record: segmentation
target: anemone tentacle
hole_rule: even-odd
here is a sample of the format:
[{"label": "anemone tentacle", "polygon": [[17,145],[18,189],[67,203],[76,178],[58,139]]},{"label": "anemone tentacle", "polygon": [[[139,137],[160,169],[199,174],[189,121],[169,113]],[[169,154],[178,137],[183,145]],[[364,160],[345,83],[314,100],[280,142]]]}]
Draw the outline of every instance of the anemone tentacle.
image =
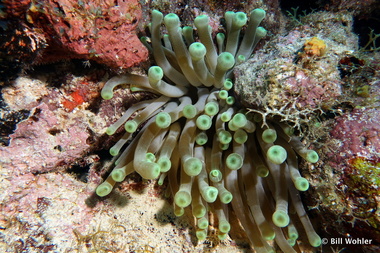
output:
[{"label": "anemone tentacle", "polygon": [[[242,12],[229,12],[225,13],[226,27],[226,34],[219,33],[216,38],[217,46],[213,42],[208,17],[203,15],[196,18],[194,22],[196,29],[189,27],[180,28],[180,17],[172,13],[165,16],[157,10],[152,11],[151,39],[143,38],[144,42],[151,51],[158,66],[151,66],[146,77],[128,74],[110,79],[105,85],[101,94],[104,99],[112,99],[114,88],[123,83],[129,84],[132,90],[144,90],[157,95],[156,99],[135,104],[115,123],[107,129],[106,133],[112,135],[123,125],[128,133],[111,149],[110,153],[115,156],[121,154],[112,173],[96,190],[96,194],[103,197],[110,193],[117,182],[121,182],[129,174],[135,171],[146,179],[158,178],[161,185],[166,178],[174,198],[174,213],[179,216],[184,214],[184,208],[190,208],[197,221],[196,237],[200,240],[206,239],[209,224],[208,213],[213,212],[217,220],[218,235],[221,240],[225,238],[232,228],[229,220],[229,204],[235,213],[256,252],[274,252],[273,241],[285,252],[296,252],[293,247],[298,239],[298,223],[290,218],[289,209],[295,210],[311,245],[318,248],[322,241],[311,225],[297,191],[306,191],[310,185],[297,169],[299,156],[310,163],[318,162],[318,153],[304,147],[299,138],[293,135],[290,127],[275,120],[263,119],[259,113],[239,107],[234,96],[232,70],[234,66],[249,58],[259,40],[266,35],[266,30],[258,25],[265,17],[265,10],[255,8],[248,17]],[[248,19],[248,25],[244,37],[240,41],[240,33]],[[161,27],[164,23],[169,34],[161,34]],[[198,36],[194,36],[194,30],[198,31]]]}]

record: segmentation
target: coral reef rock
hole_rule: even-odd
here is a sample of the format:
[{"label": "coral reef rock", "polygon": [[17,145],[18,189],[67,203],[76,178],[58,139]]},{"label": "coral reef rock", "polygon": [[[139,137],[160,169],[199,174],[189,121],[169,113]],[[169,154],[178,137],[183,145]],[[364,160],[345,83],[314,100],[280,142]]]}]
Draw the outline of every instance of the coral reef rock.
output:
[{"label": "coral reef rock", "polygon": [[[248,61],[236,67],[234,71],[236,80],[235,89],[241,103],[250,108],[261,110],[267,115],[281,115],[284,119],[298,124],[307,115],[320,109],[328,109],[337,103],[337,99],[342,95],[341,87],[342,83],[337,66],[342,56],[357,49],[357,36],[351,32],[352,26],[352,17],[347,14],[333,14],[325,12],[311,13],[303,19],[304,25],[296,27],[285,35],[279,35],[254,54]],[[343,21],[347,26],[342,25]]]}]

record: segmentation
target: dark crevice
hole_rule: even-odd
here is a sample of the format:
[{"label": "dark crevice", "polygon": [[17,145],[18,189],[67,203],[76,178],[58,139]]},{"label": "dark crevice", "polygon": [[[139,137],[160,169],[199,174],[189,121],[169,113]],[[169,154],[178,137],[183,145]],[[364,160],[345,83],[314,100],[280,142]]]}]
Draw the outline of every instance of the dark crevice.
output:
[{"label": "dark crevice", "polygon": [[88,173],[90,169],[90,165],[81,166],[79,165],[74,165],[68,169],[67,170],[68,173],[72,175],[78,180],[82,182],[87,183],[87,179]]},{"label": "dark crevice", "polygon": [[[22,121],[28,118],[30,114],[30,111],[26,110],[22,110],[18,111],[4,111],[4,115],[0,118],[0,146],[8,146],[10,143],[10,135],[13,134],[17,127],[17,124]],[[1,96],[0,100],[2,100]]]},{"label": "dark crevice", "polygon": [[297,14],[299,15],[303,15],[311,13],[315,11],[319,11],[324,9],[324,6],[331,2],[328,0],[306,1],[292,0],[291,0],[289,1],[282,1],[280,2],[280,6],[282,10],[286,15],[287,13],[288,12],[293,13],[293,9],[297,9]]},{"label": "dark crevice", "polygon": [[[370,44],[368,48],[364,48],[371,39],[370,35],[371,31],[372,30],[374,34],[380,34],[380,8],[376,9],[370,14],[365,17],[354,17],[354,22],[353,29],[355,33],[359,36],[359,46],[365,50],[370,50],[370,47],[374,45]],[[380,50],[380,38],[376,38],[376,45]]]}]

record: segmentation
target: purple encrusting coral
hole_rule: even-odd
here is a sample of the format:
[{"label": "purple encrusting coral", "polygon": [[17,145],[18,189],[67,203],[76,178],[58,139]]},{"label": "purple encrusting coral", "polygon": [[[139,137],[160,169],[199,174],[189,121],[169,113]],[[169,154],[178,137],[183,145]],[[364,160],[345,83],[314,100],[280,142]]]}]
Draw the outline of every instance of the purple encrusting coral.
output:
[{"label": "purple encrusting coral", "polygon": [[345,63],[342,79],[342,91],[344,95],[341,99],[343,103],[332,109],[329,116],[333,118],[325,121],[320,124],[316,124],[309,130],[316,131],[319,142],[315,144],[320,146],[323,153],[322,162],[315,167],[311,167],[306,171],[313,187],[313,198],[308,200],[308,204],[318,209],[324,214],[321,218],[321,225],[326,231],[328,236],[335,238],[365,238],[372,241],[368,244],[356,245],[343,245],[352,251],[369,252],[379,252],[380,234],[378,229],[380,222],[380,214],[379,210],[380,200],[380,114],[379,110],[380,92],[380,78],[379,52],[367,53],[354,52],[354,54],[343,58],[339,63]]},{"label": "purple encrusting coral", "polygon": [[[3,240],[0,245],[2,252],[44,252],[52,252],[55,250],[61,251],[56,246],[62,244],[64,240],[75,241],[75,235],[72,233],[73,227],[82,233],[86,231],[96,212],[86,204],[86,200],[92,191],[83,184],[74,179],[63,174],[56,174],[52,173],[36,176],[30,173],[25,174],[14,178],[11,172],[3,169],[1,181],[2,185],[1,189],[6,193],[1,196],[1,228],[5,232],[1,234]],[[78,194],[78,189],[82,192]]]},{"label": "purple encrusting coral", "polygon": [[[104,121],[98,120],[94,114],[87,110],[90,101],[96,97],[99,84],[84,78],[68,78],[70,84],[63,87],[60,91],[49,86],[45,82],[24,77],[17,79],[12,87],[3,88],[2,92],[4,100],[7,104],[8,110],[17,111],[22,109],[30,111],[30,117],[19,123],[13,133],[9,135],[10,139],[9,145],[0,147],[1,165],[5,168],[13,171],[14,175],[21,175],[29,173],[45,173],[53,171],[61,171],[81,159],[91,148],[91,132],[96,132],[103,128],[106,123]],[[72,90],[81,91],[73,93]],[[78,94],[76,95],[73,99],[73,94]],[[83,93],[83,97],[78,95]]]},{"label": "purple encrusting coral", "polygon": [[[372,241],[368,244],[356,245],[345,245],[353,251],[368,252],[375,252],[379,251],[380,234],[378,227],[380,223],[380,214],[379,210],[380,200],[380,117],[379,108],[355,108],[335,118],[332,125],[327,134],[328,140],[322,143],[325,154],[322,163],[315,167],[309,169],[311,183],[314,187],[313,200],[308,203],[317,208],[325,214],[321,218],[322,226],[331,237],[348,238],[365,238]],[[375,90],[380,87],[376,85],[370,88]],[[378,94],[372,94],[371,98],[378,97]]]},{"label": "purple encrusting coral", "polygon": [[[364,109],[358,108],[349,113],[345,113],[344,115],[337,117],[335,124],[330,132],[331,138],[332,136],[337,143],[337,149],[331,154],[334,158],[333,163],[337,165],[353,157],[358,156],[365,157],[368,159],[377,159],[380,154],[380,113],[378,109]],[[341,166],[335,166],[337,169]]]},{"label": "purple encrusting coral", "polygon": [[[37,172],[42,173],[59,168],[59,163],[63,164],[70,164],[83,154],[83,150],[90,148],[86,141],[90,137],[86,129],[86,125],[67,125],[65,131],[55,127],[59,126],[57,117],[53,112],[49,110],[47,104],[41,104],[34,109],[39,112],[35,122],[32,117],[18,124],[16,132],[10,136],[12,140],[10,146],[5,148],[0,148],[0,155],[2,159],[3,166],[10,166],[14,167],[14,174],[24,174],[30,172],[35,173]],[[44,129],[48,131],[40,131]]]}]

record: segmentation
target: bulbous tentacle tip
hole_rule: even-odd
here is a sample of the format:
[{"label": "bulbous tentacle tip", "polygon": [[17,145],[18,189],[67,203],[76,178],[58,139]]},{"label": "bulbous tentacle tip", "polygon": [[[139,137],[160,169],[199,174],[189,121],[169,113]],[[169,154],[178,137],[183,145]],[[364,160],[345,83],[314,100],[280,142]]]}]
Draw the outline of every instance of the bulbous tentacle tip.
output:
[{"label": "bulbous tentacle tip", "polygon": [[251,11],[251,19],[253,19],[257,22],[261,22],[265,17],[266,15],[266,11],[260,8],[258,8]]},{"label": "bulbous tentacle tip", "polygon": [[281,164],[285,161],[287,157],[287,153],[285,149],[282,146],[278,145],[274,145],[270,147],[267,152],[267,157],[272,163],[277,164]]},{"label": "bulbous tentacle tip", "polygon": [[170,13],[168,14],[164,17],[164,21],[165,25],[169,28],[173,28],[174,27],[179,26],[180,22],[178,15],[177,15],[174,13]]}]

